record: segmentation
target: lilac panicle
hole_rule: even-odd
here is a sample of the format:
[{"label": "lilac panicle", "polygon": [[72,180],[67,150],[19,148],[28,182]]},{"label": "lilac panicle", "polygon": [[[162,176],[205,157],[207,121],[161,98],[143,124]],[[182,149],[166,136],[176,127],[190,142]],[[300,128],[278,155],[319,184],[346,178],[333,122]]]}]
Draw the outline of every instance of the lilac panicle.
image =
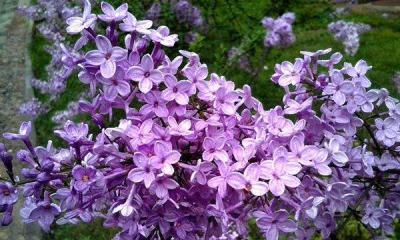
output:
[{"label": "lilac panicle", "polygon": [[[397,99],[390,97],[386,89],[370,89],[371,81],[367,76],[371,68],[365,61],[341,64],[342,56],[339,52],[328,56],[330,49],[311,52],[302,51],[300,57],[277,64],[271,81],[284,89],[283,104],[267,110],[253,95],[250,87],[236,88],[234,82],[209,71],[197,53],[182,50],[169,57],[165,48],[174,46],[178,39],[165,25],[154,29],[149,20],[137,20],[127,9],[127,4],[115,7],[103,2],[101,15],[92,14],[87,1],[83,17],[68,18],[70,33],[81,34],[76,49],[63,47],[63,66],[68,70],[68,74],[77,73],[80,80],[91,90],[86,99],[75,104],[91,118],[95,126],[89,128],[89,123],[68,121],[54,133],[65,142],[65,147],[55,148],[50,140],[46,146],[33,146],[29,139],[31,128],[30,122],[22,123],[19,133],[7,133],[3,136],[9,140],[23,141],[27,149],[17,150],[16,159],[25,165],[19,174],[10,167],[10,154],[0,144],[0,153],[9,177],[0,177],[0,225],[10,225],[14,205],[19,199],[25,201],[21,214],[26,223],[38,222],[44,230],[49,231],[53,223],[59,224],[89,222],[97,218],[105,219],[104,226],[120,229],[114,239],[239,239],[248,238],[248,221],[254,219],[265,239],[278,239],[282,237],[309,239],[318,234],[327,239],[335,234],[349,217],[356,219],[374,236],[390,236],[393,232],[393,223],[399,216],[400,103]],[[290,37],[294,14],[284,14],[278,19],[263,19],[263,25],[270,30],[279,27],[266,43],[286,45],[295,39]],[[95,19],[107,26],[106,32],[93,28]],[[182,8],[188,6],[187,1],[179,1]],[[20,199],[17,192],[23,193]]]}]

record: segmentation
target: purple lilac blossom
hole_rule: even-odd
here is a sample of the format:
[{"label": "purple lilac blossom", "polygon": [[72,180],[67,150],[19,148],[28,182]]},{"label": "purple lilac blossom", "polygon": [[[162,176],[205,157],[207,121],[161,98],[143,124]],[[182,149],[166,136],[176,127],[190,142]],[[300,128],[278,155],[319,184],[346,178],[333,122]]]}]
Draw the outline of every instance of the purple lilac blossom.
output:
[{"label": "purple lilac blossom", "polygon": [[357,52],[360,45],[360,35],[364,33],[368,32],[372,29],[368,24],[348,22],[342,20],[338,20],[340,21],[329,23],[328,28],[329,32],[334,36],[335,40],[342,42],[345,47],[345,52],[353,57]]},{"label": "purple lilac blossom", "polygon": [[[18,150],[15,161],[20,161],[25,165],[19,174],[10,168],[13,160],[1,144],[0,154],[9,178],[0,176],[0,225],[10,225],[15,202],[25,200],[21,215],[26,223],[38,222],[44,230],[49,231],[52,224],[90,222],[97,218],[105,218],[104,227],[119,229],[114,239],[199,239],[248,238],[248,221],[254,219],[265,239],[277,239],[283,237],[308,239],[318,234],[327,239],[339,231],[338,227],[350,217],[359,220],[373,237],[386,237],[393,234],[393,224],[399,216],[399,137],[400,104],[397,99],[390,97],[386,89],[369,89],[371,82],[366,75],[372,69],[362,60],[353,65],[346,63],[340,66],[341,54],[328,55],[330,49],[313,52],[302,52],[303,57],[277,64],[271,80],[285,91],[281,106],[265,109],[259,100],[253,97],[249,85],[238,90],[233,82],[214,73],[209,74],[207,66],[196,53],[183,51],[175,58],[168,57],[163,49],[174,45],[177,40],[167,27],[134,33],[120,32],[119,26],[124,21],[107,5],[110,11],[98,21],[116,29],[112,34],[87,30],[104,39],[93,38],[80,42],[82,51],[74,54],[65,49],[68,60],[62,62],[73,72],[81,72],[81,80],[90,86],[92,93],[86,101],[80,101],[79,107],[90,116],[99,129],[92,130],[87,123],[66,122],[62,129],[54,131],[65,143],[67,147],[55,148],[50,140],[46,146],[33,146],[30,140],[30,122],[22,123],[19,133],[5,133],[5,139],[23,141],[27,149]],[[104,77],[99,62],[84,58],[96,43],[108,53],[115,47],[125,53],[113,61],[115,72]],[[282,20],[293,22],[293,15],[282,15]],[[129,43],[120,47],[117,43],[125,43],[126,35]],[[101,61],[108,55],[100,52]],[[17,192],[24,193],[18,198]]]}]

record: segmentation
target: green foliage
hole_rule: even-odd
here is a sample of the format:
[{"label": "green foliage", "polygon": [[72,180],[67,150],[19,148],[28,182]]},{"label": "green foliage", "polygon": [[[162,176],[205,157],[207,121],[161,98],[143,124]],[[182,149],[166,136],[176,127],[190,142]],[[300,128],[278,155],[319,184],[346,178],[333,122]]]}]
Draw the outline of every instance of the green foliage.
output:
[{"label": "green foliage", "polygon": [[[190,30],[189,26],[178,24],[176,18],[171,12],[168,5],[162,3],[163,12],[162,19],[158,24],[169,26],[174,33],[178,33],[181,40],[171,52],[174,57],[177,53],[176,49],[187,49],[199,53],[202,61],[208,65],[209,71],[224,75],[229,79],[234,80],[238,87],[247,84],[251,85],[255,96],[263,102],[265,108],[272,107],[281,103],[282,89],[271,83],[270,78],[274,71],[274,65],[286,60],[291,61],[300,56],[299,51],[304,50],[311,51],[320,49],[331,48],[335,51],[344,52],[343,46],[334,40],[327,30],[327,24],[332,21],[337,20],[332,14],[334,7],[326,0],[259,0],[255,1],[241,0],[198,0],[193,3],[201,9],[207,25],[199,30],[200,35],[196,42],[190,45],[183,42],[184,33]],[[400,69],[399,61],[400,51],[398,44],[400,37],[400,17],[394,17],[387,19],[377,14],[363,14],[357,13],[345,17],[346,20],[366,23],[372,25],[372,31],[361,36],[360,51],[353,57],[345,55],[345,61],[353,63],[360,59],[366,60],[373,68],[369,75],[374,87],[385,87],[395,96],[399,96],[397,90],[392,81],[393,74]],[[297,40],[293,45],[285,49],[273,49],[266,53],[263,43],[265,31],[260,22],[264,16],[271,16],[276,17],[287,11],[293,11],[296,15],[294,29]],[[54,125],[50,117],[57,111],[64,110],[69,102],[76,99],[80,92],[87,88],[81,84],[75,76],[69,80],[66,91],[52,104],[50,112],[36,120],[38,142],[42,144],[54,136],[52,132]],[[115,232],[105,229],[101,226],[101,222],[97,221],[94,225],[81,224],[77,226],[58,226],[47,239],[64,239],[68,240],[79,239],[110,239]],[[47,76],[45,68],[50,59],[43,49],[47,41],[35,33],[30,50],[34,77],[43,79]],[[239,47],[250,55],[250,63],[255,72],[249,73],[239,69],[235,63],[228,63],[227,53],[233,47]],[[339,235],[339,239],[367,239],[366,230],[354,221],[350,221]],[[128,1],[131,10],[139,19],[143,17],[153,1],[125,0],[113,0],[109,1],[115,6]],[[250,222],[251,239],[261,239],[254,222]],[[48,98],[36,92],[36,96],[42,100]],[[93,11],[100,12],[98,5]],[[81,116],[78,120],[86,119]],[[55,143],[60,145],[60,140]]]}]

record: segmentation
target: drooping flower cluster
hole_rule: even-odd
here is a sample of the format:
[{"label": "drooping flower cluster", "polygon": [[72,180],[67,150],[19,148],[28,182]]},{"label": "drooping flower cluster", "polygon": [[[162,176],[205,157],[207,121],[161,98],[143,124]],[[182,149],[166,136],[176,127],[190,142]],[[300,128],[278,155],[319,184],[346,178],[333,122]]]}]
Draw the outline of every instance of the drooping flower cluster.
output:
[{"label": "drooping flower cluster", "polygon": [[287,47],[295,42],[295,35],[293,34],[292,25],[295,21],[295,17],[294,13],[288,12],[279,17],[275,19],[268,17],[263,18],[261,22],[263,26],[267,32],[264,41],[264,45],[268,47]]},{"label": "drooping flower cluster", "polygon": [[33,119],[47,111],[45,106],[36,98],[32,98],[32,99],[24,103],[19,106],[19,112],[20,114],[28,117],[31,119]]},{"label": "drooping flower cluster", "polygon": [[360,35],[367,32],[371,30],[371,28],[368,24],[348,22],[342,20],[338,20],[340,21],[333,22],[328,25],[328,29],[330,33],[334,36],[335,40],[342,42],[345,47],[345,52],[353,57],[357,52],[360,45]]},{"label": "drooping flower cluster", "polygon": [[[48,45],[45,47],[45,51],[50,55],[51,59],[50,63],[46,67],[47,79],[39,79],[31,78],[31,86],[37,89],[44,94],[50,94],[52,100],[57,98],[66,89],[66,81],[69,76],[70,72],[64,70],[64,63],[65,53],[71,51],[71,50],[66,41],[65,36],[65,20],[76,15],[81,11],[79,7],[75,6],[70,1],[62,0],[40,0],[34,5],[19,8],[20,14],[35,22],[35,29],[48,41]],[[27,114],[29,117],[34,118],[46,111],[35,111],[34,114],[27,111],[21,111],[22,114]],[[24,104],[21,108],[32,107],[34,102],[31,101]],[[36,105],[40,104],[36,101]]]},{"label": "drooping flower cluster", "polygon": [[203,18],[201,12],[197,7],[192,5],[189,1],[185,0],[180,0],[175,4],[174,8],[174,12],[178,18],[179,22],[188,24],[191,26],[195,27],[199,27],[204,24],[203,23]]},{"label": "drooping flower cluster", "polygon": [[[9,178],[1,177],[0,194],[1,225],[10,224],[13,206],[17,200],[17,188],[24,192],[25,206],[21,212],[26,222],[38,222],[46,231],[54,221],[59,224],[89,222],[98,217],[105,218],[104,226],[121,229],[114,239],[225,239],[246,238],[248,221],[254,219],[266,239],[276,239],[284,234],[307,240],[319,232],[326,239],[352,214],[374,234],[385,235],[392,233],[393,220],[399,215],[399,178],[398,133],[399,103],[384,90],[368,90],[371,81],[365,76],[370,67],[362,60],[354,66],[345,62],[343,69],[336,68],[343,57],[337,52],[327,60],[321,60],[330,50],[322,50],[314,53],[306,52],[293,63],[286,61],[276,66],[272,81],[285,88],[284,106],[265,110],[260,102],[252,96],[250,87],[236,88],[234,83],[214,73],[209,74],[207,67],[196,53],[183,51],[177,56],[167,56],[163,47],[173,47],[178,39],[165,25],[153,30],[151,20],[138,20],[128,12],[125,4],[116,9],[102,2],[103,14],[94,15],[87,8],[83,17],[70,22],[69,31],[86,36],[92,44],[73,54],[67,68],[78,70],[80,79],[89,86],[94,96],[90,101],[80,101],[80,109],[89,114],[99,130],[90,133],[88,124],[68,121],[56,134],[68,144],[67,148],[54,148],[51,142],[45,147],[34,147],[29,139],[31,127],[29,122],[22,124],[19,133],[5,133],[5,139],[22,141],[27,148],[17,152],[17,160],[27,164],[18,179],[13,172],[11,155],[0,144],[0,156]],[[95,31],[93,19],[107,26],[105,33]],[[377,113],[380,120],[373,120]]]}]

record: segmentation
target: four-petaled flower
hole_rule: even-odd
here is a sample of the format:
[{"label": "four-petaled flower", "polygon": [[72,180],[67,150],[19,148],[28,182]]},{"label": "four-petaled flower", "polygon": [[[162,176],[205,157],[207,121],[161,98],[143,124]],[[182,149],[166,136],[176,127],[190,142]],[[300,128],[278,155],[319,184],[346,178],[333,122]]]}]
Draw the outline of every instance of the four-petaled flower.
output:
[{"label": "four-petaled flower", "polygon": [[89,0],[85,0],[84,3],[84,7],[83,16],[81,17],[76,17],[76,16],[68,18],[66,22],[69,26],[66,28],[67,32],[71,34],[75,34],[79,33],[85,29],[90,28],[92,24],[94,24],[96,20],[96,16],[95,14],[91,14],[91,5]]},{"label": "four-petaled flower", "polygon": [[134,168],[130,171],[128,175],[128,179],[135,183],[144,182],[145,188],[149,188],[152,183],[155,179],[155,175],[156,169],[153,164],[155,164],[154,159],[146,157],[145,155],[139,152],[136,152],[133,157],[133,160],[135,164],[136,168]]},{"label": "four-petaled flower", "polygon": [[96,45],[99,50],[92,50],[86,53],[85,58],[88,63],[95,66],[100,66],[100,70],[101,74],[104,78],[111,78],[115,74],[117,66],[116,62],[120,61],[126,58],[127,54],[127,50],[117,46],[113,47],[110,41],[106,36],[98,35],[95,40]]},{"label": "four-petaled flower", "polygon": [[140,66],[134,66],[128,69],[127,73],[126,71],[126,76],[130,79],[139,83],[139,90],[143,93],[148,93],[153,87],[153,83],[157,83],[156,84],[160,83],[163,79],[163,75],[160,70],[156,69],[154,69],[154,63],[152,58],[149,54],[145,54],[147,55],[144,55],[141,61]]}]

